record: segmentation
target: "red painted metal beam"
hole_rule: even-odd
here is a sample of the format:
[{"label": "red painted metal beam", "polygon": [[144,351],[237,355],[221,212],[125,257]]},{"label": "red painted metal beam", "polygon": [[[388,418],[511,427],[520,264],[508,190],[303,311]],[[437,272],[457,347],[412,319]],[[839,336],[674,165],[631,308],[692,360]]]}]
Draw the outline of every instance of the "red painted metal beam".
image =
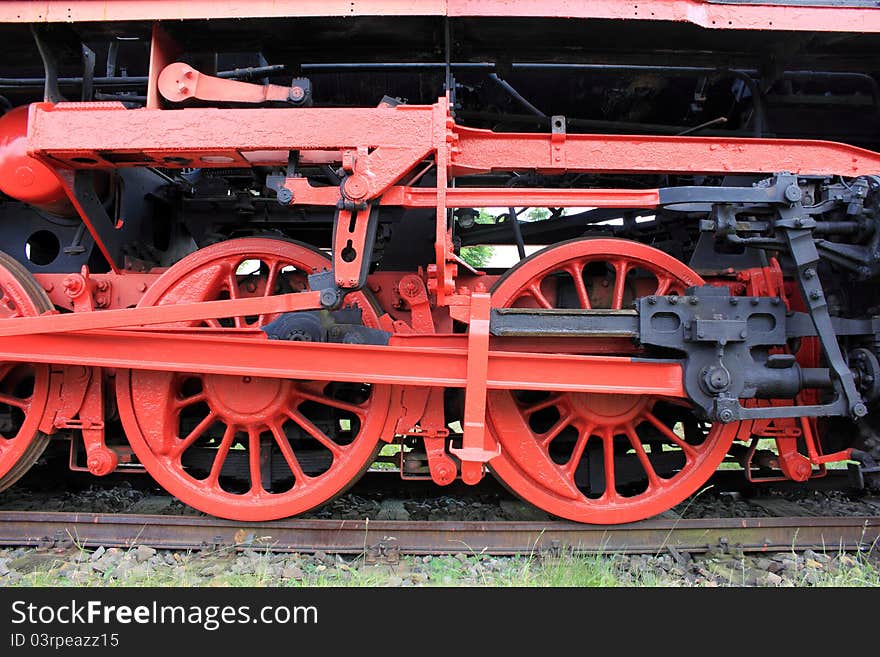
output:
[{"label": "red painted metal beam", "polygon": [[760,138],[685,137],[673,136],[568,134],[561,143],[548,134],[503,133],[457,127],[457,151],[452,155],[452,175],[532,169],[548,172],[567,171],[618,173],[632,172],[659,173],[772,173],[784,171],[805,175],[868,175],[880,172],[880,153],[840,143],[816,140],[791,140]]},{"label": "red painted metal beam", "polygon": [[835,32],[880,32],[880,12],[870,7],[786,5],[782,3],[761,5],[728,3],[710,3],[703,0],[640,0],[636,3],[619,0],[447,0],[250,0],[245,4],[228,0],[118,0],[111,2],[92,0],[20,0],[0,3],[0,22],[21,23],[89,21],[122,21],[269,18],[282,18],[300,16],[383,16],[518,17],[598,18],[603,19],[687,22],[711,29],[812,31]]},{"label": "red painted metal beam", "polygon": [[95,312],[43,315],[35,317],[22,317],[5,319],[0,324],[0,336],[31,336],[42,333],[77,331],[206,320],[224,317],[251,316],[307,310],[321,308],[319,291],[309,291],[281,295],[181,304],[118,309]]},{"label": "red painted metal beam", "polygon": [[[433,106],[408,106],[365,108],[259,108],[237,109],[196,108],[180,110],[127,110],[119,103],[38,103],[31,106],[28,127],[28,149],[52,162],[76,168],[98,168],[157,165],[169,168],[250,166],[263,161],[245,159],[241,153],[270,156],[269,151],[354,149],[358,147],[379,148],[393,152],[404,150],[427,156],[433,145]],[[278,163],[274,156],[269,163]]]},{"label": "red painted metal beam", "polygon": [[[461,336],[449,335],[450,348],[441,347],[442,336],[430,335],[430,347],[309,343],[238,337],[195,335],[185,333],[113,330],[10,336],[0,338],[0,360],[104,367],[267,377],[362,382],[419,386],[465,387],[467,383],[468,351],[459,347]],[[623,357],[587,356],[494,351],[489,350],[486,385],[491,389],[517,389],[607,393],[645,394],[685,398],[680,364],[676,362],[634,360]],[[410,336],[408,346],[418,341]]]},{"label": "red painted metal beam", "polygon": [[[277,165],[271,151],[377,148],[370,156],[371,176],[391,183],[438,146],[437,115],[445,115],[445,102],[432,106],[399,106],[392,108],[258,108],[248,109],[120,110],[117,103],[32,105],[28,129],[29,152],[49,163],[73,168],[138,166],[189,167],[245,167],[261,163],[260,156]],[[880,172],[880,154],[841,143],[813,140],[799,140],[623,135],[559,135],[494,132],[453,126],[449,165],[452,176],[493,171],[536,170],[551,172],[771,173],[785,171],[801,174],[856,176]]]}]

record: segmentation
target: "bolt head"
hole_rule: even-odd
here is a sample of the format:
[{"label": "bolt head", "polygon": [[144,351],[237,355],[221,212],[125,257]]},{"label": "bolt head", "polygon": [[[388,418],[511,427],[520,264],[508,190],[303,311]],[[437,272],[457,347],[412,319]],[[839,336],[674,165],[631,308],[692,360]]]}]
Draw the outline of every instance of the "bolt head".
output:
[{"label": "bolt head", "polygon": [[791,203],[799,202],[803,197],[803,193],[799,186],[795,184],[791,184],[786,188],[784,193],[785,199]]},{"label": "bolt head", "polygon": [[321,304],[326,307],[332,307],[336,305],[338,301],[338,296],[336,291],[332,289],[326,289],[321,291],[320,298]]},{"label": "bolt head", "polygon": [[277,193],[277,199],[280,204],[284,205],[288,205],[292,203],[293,199],[293,192],[286,188],[280,188]]}]

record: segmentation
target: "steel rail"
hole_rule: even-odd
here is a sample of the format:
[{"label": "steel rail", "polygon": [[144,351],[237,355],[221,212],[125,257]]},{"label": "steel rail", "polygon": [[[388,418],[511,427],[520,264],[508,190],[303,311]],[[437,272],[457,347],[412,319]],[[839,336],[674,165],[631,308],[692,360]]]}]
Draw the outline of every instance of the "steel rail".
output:
[{"label": "steel rail", "polygon": [[566,550],[584,553],[655,553],[672,547],[680,551],[704,552],[721,547],[751,552],[768,552],[812,549],[853,550],[868,549],[880,542],[880,516],[689,519],[652,519],[624,525],[601,526],[559,521],[536,522],[530,521],[396,521],[288,519],[274,522],[248,523],[206,517],[182,516],[0,511],[0,545],[33,546],[67,544],[128,548],[139,544],[162,549],[234,549],[257,548],[280,552],[314,552],[377,555],[395,559],[397,554],[445,554],[462,552],[507,555]]}]

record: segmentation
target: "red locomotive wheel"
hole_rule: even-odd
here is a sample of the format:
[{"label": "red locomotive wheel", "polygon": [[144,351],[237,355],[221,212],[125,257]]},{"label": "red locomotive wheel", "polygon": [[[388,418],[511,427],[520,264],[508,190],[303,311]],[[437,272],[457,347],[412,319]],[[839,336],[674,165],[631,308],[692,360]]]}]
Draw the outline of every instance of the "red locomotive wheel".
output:
[{"label": "red locomotive wheel", "polygon": [[[497,390],[489,392],[487,404],[489,423],[502,446],[501,455],[490,462],[493,472],[521,497],[551,514],[576,521],[601,524],[615,524],[640,520],[665,511],[695,492],[719,466],[736,434],[737,424],[707,426],[696,418],[684,400],[635,393],[631,395]],[[654,294],[681,294],[687,287],[704,284],[701,278],[681,262],[652,247],[619,239],[583,239],[567,242],[542,250],[520,263],[497,282],[492,291],[492,307],[584,308],[621,310],[638,297]]]},{"label": "red locomotive wheel", "polygon": [[[50,371],[48,365],[27,363],[0,363],[0,491],[9,487],[25,474],[42,453],[50,437],[38,430],[47,403],[49,392]],[[0,252],[0,319],[40,315],[53,307],[45,292],[26,269],[5,253]]]},{"label": "red locomotive wheel", "polygon": [[[348,383],[145,371],[122,371],[117,376],[117,394],[121,420],[136,456],[160,485],[187,504],[212,515],[238,520],[261,521],[296,515],[324,503],[355,482],[373,460],[390,403],[389,386]],[[149,306],[297,292],[307,289],[307,275],[330,264],[324,254],[298,242],[261,238],[242,238],[215,244],[187,256],[164,273],[146,293],[139,306]],[[274,316],[220,318],[189,324],[207,330],[237,331],[257,339],[266,339],[256,328],[273,320]],[[361,308],[364,325],[378,327],[377,313],[365,293],[350,294],[346,301]]]}]

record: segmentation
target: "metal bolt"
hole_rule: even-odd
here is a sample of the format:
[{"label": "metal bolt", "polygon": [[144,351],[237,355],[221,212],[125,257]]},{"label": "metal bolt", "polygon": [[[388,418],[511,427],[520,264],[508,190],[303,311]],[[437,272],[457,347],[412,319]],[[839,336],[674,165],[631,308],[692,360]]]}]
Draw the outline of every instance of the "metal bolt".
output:
[{"label": "metal bolt", "polygon": [[795,203],[801,200],[803,196],[802,190],[795,184],[790,184],[786,189],[784,193],[785,199],[791,203]]},{"label": "metal bolt", "polygon": [[672,305],[676,305],[678,302],[678,297],[674,295],[668,297],[668,302]]},{"label": "metal bolt", "polygon": [[771,303],[773,306],[777,306],[780,305],[781,301],[782,300],[778,297],[774,297],[771,299]]},{"label": "metal bolt", "polygon": [[301,101],[305,97],[305,92],[303,88],[299,86],[293,86],[290,90],[290,99],[295,102]]},{"label": "metal bolt", "polygon": [[812,300],[819,300],[821,297],[821,292],[817,290],[812,290],[809,295]]},{"label": "metal bolt", "polygon": [[689,301],[690,305],[698,305],[698,298],[695,296],[691,296],[690,298],[689,296]]},{"label": "metal bolt", "polygon": [[854,404],[851,410],[853,417],[860,418],[866,416],[868,412],[867,406],[863,403],[859,402]]},{"label": "metal bolt", "polygon": [[734,418],[733,412],[729,409],[725,409],[720,412],[718,416],[719,420],[723,423],[727,423],[731,422]]},{"label": "metal bolt", "polygon": [[335,306],[338,302],[338,296],[336,290],[332,289],[323,289],[320,294],[320,300],[322,305],[326,307],[331,307]]},{"label": "metal bolt", "polygon": [[730,305],[734,306],[738,305],[738,298],[734,297],[731,297],[730,300]]},{"label": "metal bolt", "polygon": [[804,223],[803,219],[799,217],[794,220],[794,224],[798,227],[802,227]]},{"label": "metal bolt", "polygon": [[816,274],[815,270],[811,268],[807,268],[803,273],[803,277],[808,280],[814,278]]},{"label": "metal bolt", "polygon": [[753,297],[750,299],[750,303],[752,306],[756,306],[759,305],[760,301],[759,298],[755,297]]},{"label": "metal bolt", "polygon": [[290,205],[293,201],[293,192],[286,188],[280,188],[277,193],[277,199],[280,205]]},{"label": "metal bolt", "polygon": [[647,300],[648,304],[652,305],[656,305],[657,301],[657,300],[656,296],[652,295],[648,297],[647,296]]},{"label": "metal bolt", "polygon": [[744,328],[740,333],[740,337],[744,339],[747,337],[747,332]]}]

